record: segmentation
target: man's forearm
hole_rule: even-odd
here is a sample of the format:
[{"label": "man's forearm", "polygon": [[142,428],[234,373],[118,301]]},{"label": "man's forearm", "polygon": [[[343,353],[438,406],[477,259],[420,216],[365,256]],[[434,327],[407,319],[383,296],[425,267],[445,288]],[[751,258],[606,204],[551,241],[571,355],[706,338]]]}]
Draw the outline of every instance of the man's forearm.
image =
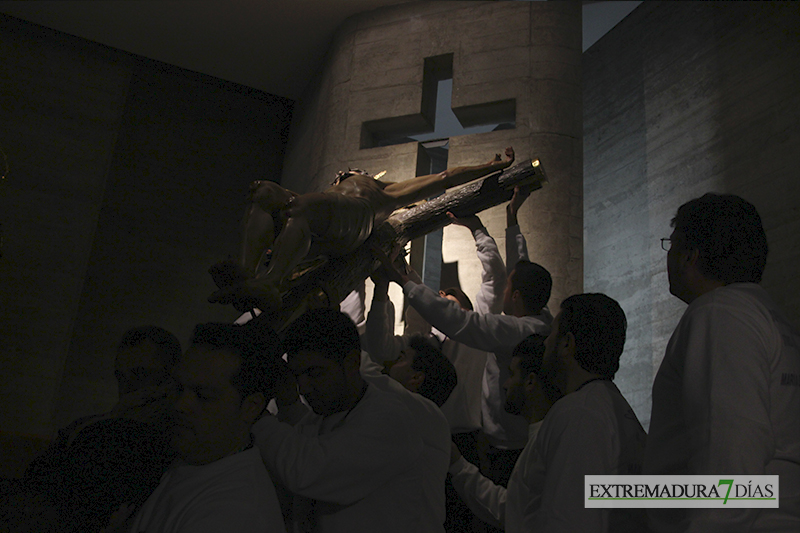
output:
[{"label": "man's forearm", "polygon": [[506,488],[495,484],[479,472],[477,467],[468,462],[462,457],[450,467],[451,480],[454,488],[474,514],[484,521],[496,527],[503,528],[505,523],[505,510],[507,493]]}]

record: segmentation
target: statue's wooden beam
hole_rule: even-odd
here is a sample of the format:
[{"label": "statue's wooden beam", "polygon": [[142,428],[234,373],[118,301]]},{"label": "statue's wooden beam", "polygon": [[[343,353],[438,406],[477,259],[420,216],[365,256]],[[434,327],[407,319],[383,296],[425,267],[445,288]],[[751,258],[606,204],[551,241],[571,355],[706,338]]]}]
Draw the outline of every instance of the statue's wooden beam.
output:
[{"label": "statue's wooden beam", "polygon": [[380,264],[373,252],[374,247],[380,249],[388,255],[411,240],[448,225],[450,220],[445,213],[449,211],[460,217],[471,215],[510,200],[515,186],[520,185],[535,190],[541,188],[547,179],[543,167],[538,160],[528,160],[475,181],[411,208],[397,211],[384,223],[375,229],[365,243],[353,252],[345,256],[332,258],[325,264],[301,278],[283,297],[283,303],[280,309],[274,313],[260,315],[257,321],[267,323],[279,332],[309,308],[324,306],[335,306],[374,271]]}]

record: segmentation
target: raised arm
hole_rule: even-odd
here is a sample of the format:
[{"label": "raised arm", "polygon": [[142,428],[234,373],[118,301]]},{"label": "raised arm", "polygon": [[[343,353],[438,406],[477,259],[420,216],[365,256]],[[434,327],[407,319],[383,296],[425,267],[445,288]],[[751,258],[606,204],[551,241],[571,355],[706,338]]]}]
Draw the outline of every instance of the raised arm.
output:
[{"label": "raised arm", "polygon": [[402,287],[410,304],[419,312],[422,317],[447,336],[456,341],[476,349],[491,352],[509,352],[524,338],[533,333],[549,334],[549,324],[536,317],[521,317],[493,314],[482,314],[462,309],[456,302],[443,298],[427,287],[409,281]]},{"label": "raised arm", "polygon": [[369,353],[371,359],[381,365],[384,361],[397,359],[404,344],[400,337],[394,335],[394,322],[395,312],[394,305],[388,297],[389,280],[380,269],[372,275],[374,287],[372,304],[366,320],[366,328],[364,338],[364,350]]},{"label": "raised arm", "polygon": [[340,303],[340,311],[347,315],[355,324],[360,336],[363,336],[365,332],[365,283],[362,281],[357,288],[350,292]]},{"label": "raised arm", "polygon": [[495,241],[489,234],[477,215],[459,218],[449,212],[447,212],[452,224],[461,226],[470,230],[475,240],[477,251],[477,256],[482,266],[481,285],[475,299],[474,310],[480,314],[491,313],[501,313],[503,305],[503,294],[507,281],[506,269]]},{"label": "raised arm", "polygon": [[415,283],[404,273],[397,270],[384,255],[378,255],[386,270],[388,277],[402,286],[404,292],[410,303],[426,321],[453,340],[479,350],[494,352],[500,351],[509,352],[524,338],[533,333],[549,334],[551,318],[548,313],[538,317],[520,317],[492,314],[482,314],[462,309],[458,303],[441,297],[425,285]]},{"label": "raised arm", "polygon": [[520,260],[529,260],[529,256],[526,241],[520,230],[517,215],[520,208],[525,201],[530,196],[530,191],[516,186],[511,200],[506,207],[507,217],[506,242],[506,268],[509,274],[513,270],[516,264]]},{"label": "raised arm", "polygon": [[496,485],[492,481],[481,474],[476,466],[468,462],[459,454],[457,459],[452,463],[449,470],[453,486],[472,512],[482,520],[496,527],[503,529],[505,525],[505,511],[507,495],[506,488],[500,485]]}]

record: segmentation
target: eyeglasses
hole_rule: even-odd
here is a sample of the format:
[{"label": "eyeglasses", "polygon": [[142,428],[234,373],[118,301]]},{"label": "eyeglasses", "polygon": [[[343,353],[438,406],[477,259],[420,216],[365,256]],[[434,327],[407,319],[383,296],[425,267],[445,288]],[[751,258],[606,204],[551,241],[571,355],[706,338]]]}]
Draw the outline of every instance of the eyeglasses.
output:
[{"label": "eyeglasses", "polygon": [[661,246],[664,251],[669,251],[672,245],[672,242],[670,238],[662,238],[660,239],[661,243]]}]

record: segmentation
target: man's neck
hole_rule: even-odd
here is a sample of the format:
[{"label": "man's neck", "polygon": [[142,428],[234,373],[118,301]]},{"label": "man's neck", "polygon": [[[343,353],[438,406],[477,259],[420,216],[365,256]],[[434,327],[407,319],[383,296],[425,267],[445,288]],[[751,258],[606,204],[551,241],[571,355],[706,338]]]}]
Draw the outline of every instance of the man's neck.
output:
[{"label": "man's neck", "polygon": [[252,444],[252,437],[248,429],[248,433],[232,442],[227,452],[213,458],[206,457],[204,458],[191,458],[181,457],[185,463],[194,466],[202,466],[209,465],[247,450]]},{"label": "man's neck", "polygon": [[703,278],[701,282],[699,282],[693,287],[691,292],[684,301],[688,304],[692,303],[696,299],[718,288],[726,286],[727,285],[723,282],[706,278]]},{"label": "man's neck", "polygon": [[565,395],[576,391],[589,382],[597,380],[608,380],[607,377],[597,374],[585,371],[583,368],[579,368],[579,369],[569,373],[567,377],[566,386],[564,392]]},{"label": "man's neck", "polygon": [[520,305],[514,308],[512,315],[516,317],[520,318],[528,316],[535,316],[541,313],[541,310],[535,311],[528,311],[524,306]]}]

